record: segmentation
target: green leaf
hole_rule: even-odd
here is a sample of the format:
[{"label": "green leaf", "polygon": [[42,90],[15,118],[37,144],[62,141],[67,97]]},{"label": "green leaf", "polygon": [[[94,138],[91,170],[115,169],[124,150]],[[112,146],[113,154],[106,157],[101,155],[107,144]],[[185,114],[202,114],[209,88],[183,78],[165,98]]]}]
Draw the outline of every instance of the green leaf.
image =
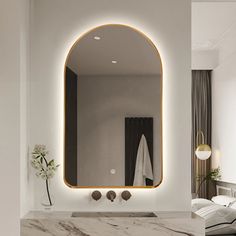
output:
[{"label": "green leaf", "polygon": [[47,164],[49,165],[53,165],[54,163],[54,159],[53,159]]},{"label": "green leaf", "polygon": [[33,155],[34,160],[35,159],[37,159],[41,156],[39,155]]}]

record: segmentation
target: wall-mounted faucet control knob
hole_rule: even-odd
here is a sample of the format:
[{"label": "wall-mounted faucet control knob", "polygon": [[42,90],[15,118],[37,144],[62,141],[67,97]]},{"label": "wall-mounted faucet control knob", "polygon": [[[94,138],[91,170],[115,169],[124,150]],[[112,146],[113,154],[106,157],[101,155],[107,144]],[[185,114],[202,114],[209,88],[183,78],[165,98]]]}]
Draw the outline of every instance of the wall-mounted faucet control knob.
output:
[{"label": "wall-mounted faucet control knob", "polygon": [[128,201],[131,197],[132,196],[130,192],[126,190],[122,192],[121,196],[123,200]]},{"label": "wall-mounted faucet control knob", "polygon": [[91,195],[94,200],[98,201],[102,196],[101,192],[97,190],[95,191],[93,191]]},{"label": "wall-mounted faucet control knob", "polygon": [[108,191],[106,195],[107,199],[109,199],[112,203],[116,197],[116,193],[114,191],[110,190],[111,191]]}]

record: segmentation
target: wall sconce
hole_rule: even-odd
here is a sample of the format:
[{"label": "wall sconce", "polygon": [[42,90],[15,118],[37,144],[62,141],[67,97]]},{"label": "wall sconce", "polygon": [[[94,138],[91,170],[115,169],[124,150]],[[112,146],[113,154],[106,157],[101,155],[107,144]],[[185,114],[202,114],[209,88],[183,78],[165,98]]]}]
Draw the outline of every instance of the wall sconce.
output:
[{"label": "wall sconce", "polygon": [[[204,140],[204,135],[202,131],[198,131],[197,134],[196,141],[197,139],[197,147],[195,151],[195,155],[196,155],[198,159],[202,160],[206,160],[210,157],[212,152],[210,146],[206,144],[203,143],[205,143]],[[201,135],[201,142],[198,142],[199,138],[199,135]]]}]

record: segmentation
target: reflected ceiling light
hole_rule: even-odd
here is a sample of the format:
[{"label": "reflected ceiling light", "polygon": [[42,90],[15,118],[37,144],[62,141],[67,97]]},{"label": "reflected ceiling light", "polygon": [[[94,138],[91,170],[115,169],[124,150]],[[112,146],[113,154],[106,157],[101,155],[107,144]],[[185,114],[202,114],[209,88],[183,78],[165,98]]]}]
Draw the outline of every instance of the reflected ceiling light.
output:
[{"label": "reflected ceiling light", "polygon": [[113,65],[114,64],[117,64],[117,61],[116,60],[112,60]]},{"label": "reflected ceiling light", "polygon": [[98,36],[94,36],[95,41],[96,40],[100,40],[102,38]]},{"label": "reflected ceiling light", "polygon": [[[196,155],[198,159],[202,160],[206,160],[210,157],[212,152],[210,146],[206,144],[204,144],[204,135],[202,131],[198,131],[197,134],[196,141],[197,139],[197,147],[195,151],[195,155]],[[198,139],[200,134],[202,138],[200,145],[198,141]]]}]

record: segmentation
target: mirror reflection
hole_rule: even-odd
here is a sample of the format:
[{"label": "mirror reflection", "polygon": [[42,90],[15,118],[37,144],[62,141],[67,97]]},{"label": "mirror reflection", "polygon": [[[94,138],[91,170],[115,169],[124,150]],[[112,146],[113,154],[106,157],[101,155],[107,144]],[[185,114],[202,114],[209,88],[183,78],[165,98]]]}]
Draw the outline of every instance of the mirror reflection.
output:
[{"label": "mirror reflection", "polygon": [[162,177],[162,69],[160,56],[156,48],[150,40],[140,32],[130,27],[122,25],[106,25],[94,29],[85,34],[74,44],[67,57],[65,68],[65,147],[64,167],[65,181],[69,186],[78,187],[139,187],[156,186],[160,184]]}]

